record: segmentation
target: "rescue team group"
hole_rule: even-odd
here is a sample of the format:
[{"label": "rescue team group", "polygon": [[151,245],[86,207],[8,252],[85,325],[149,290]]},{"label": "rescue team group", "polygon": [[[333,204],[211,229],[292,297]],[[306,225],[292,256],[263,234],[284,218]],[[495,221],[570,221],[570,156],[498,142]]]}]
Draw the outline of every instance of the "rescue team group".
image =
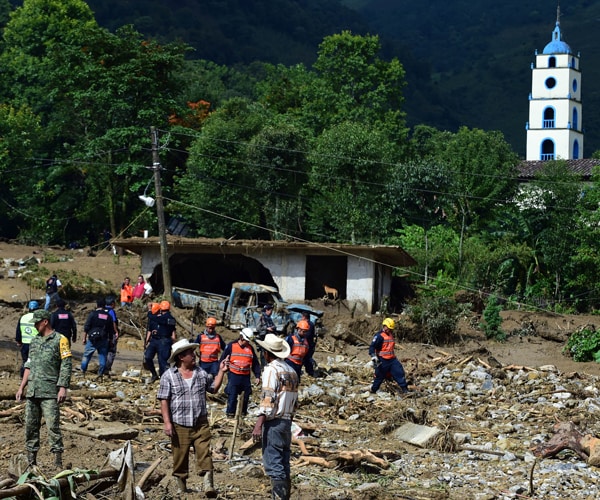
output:
[{"label": "rescue team group", "polygon": [[[152,374],[152,382],[160,379],[157,397],[160,401],[164,432],[171,440],[173,459],[172,473],[179,495],[187,491],[186,484],[189,474],[190,446],[194,448],[197,472],[203,479],[203,491],[208,498],[216,498],[210,447],[211,432],[208,421],[206,393],[218,393],[227,371],[227,417],[234,417],[239,395],[244,393],[240,411],[246,416],[252,387],[251,376],[262,387],[257,420],[252,432],[253,440],[262,443],[263,468],[271,481],[272,499],[289,499],[291,491],[290,459],[292,434],[291,425],[298,402],[298,389],[303,365],[309,375],[314,376],[315,363],[312,358],[316,341],[314,327],[308,316],[298,322],[294,332],[286,338],[278,336],[271,316],[273,305],[264,305],[256,335],[250,328],[242,329],[238,339],[227,344],[216,331],[217,319],[208,317],[204,331],[194,339],[176,339],[176,319],[170,314],[170,302],[164,301],[149,306],[144,363]],[[29,303],[29,312],[21,318],[17,327],[17,340],[23,356],[22,380],[16,396],[17,401],[26,398],[25,435],[27,456],[30,466],[35,465],[40,444],[40,428],[43,415],[46,422],[50,450],[55,456],[55,465],[62,467],[63,442],[60,427],[59,405],[65,401],[71,378],[72,362],[70,343],[76,341],[76,329],[74,322],[69,332],[61,321],[68,324],[70,312],[66,311],[64,301],[57,299],[54,313],[42,308],[34,301]],[[84,327],[83,341],[85,346],[80,369],[85,374],[91,356],[98,351],[100,377],[110,371],[118,337],[118,321],[114,312],[114,298],[98,299],[96,309],[89,314]],[[394,353],[394,319],[386,318],[371,343],[369,351],[376,374],[370,392],[376,392],[386,378],[393,377],[402,392],[409,392],[403,368]],[[157,375],[153,360],[156,354],[160,370]],[[258,355],[251,343],[258,345]]]}]

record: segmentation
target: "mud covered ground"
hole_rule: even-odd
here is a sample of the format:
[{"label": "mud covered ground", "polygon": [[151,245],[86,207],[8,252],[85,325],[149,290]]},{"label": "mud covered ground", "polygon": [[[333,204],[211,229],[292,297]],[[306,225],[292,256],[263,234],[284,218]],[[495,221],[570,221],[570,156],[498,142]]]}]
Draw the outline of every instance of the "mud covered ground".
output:
[{"label": "mud covered ground", "polygon": [[[564,316],[517,311],[502,312],[504,332],[530,330],[530,335],[511,335],[505,343],[488,341],[470,317],[461,322],[460,337],[453,345],[435,346],[401,339],[396,349],[412,385],[418,388],[417,397],[398,399],[390,383],[374,397],[368,393],[373,371],[368,366],[367,345],[382,320],[376,316],[352,316],[343,305],[311,304],[324,309],[326,333],[319,341],[316,357],[321,377],[304,377],[298,423],[311,429],[302,433],[309,455],[329,460],[330,467],[308,462],[301,447],[293,446],[293,498],[527,498],[531,465],[522,461],[504,464],[492,456],[466,456],[454,445],[441,449],[417,448],[394,438],[393,431],[407,421],[442,428],[450,443],[457,434],[469,434],[473,446],[484,445],[510,450],[516,455],[526,455],[533,444],[548,438],[555,419],[570,420],[597,435],[599,431],[594,406],[599,396],[583,389],[597,386],[600,364],[574,362],[561,353],[564,344],[547,338],[561,338],[583,325],[598,324],[598,316]],[[157,415],[156,385],[150,385],[148,372],[140,372],[143,345],[137,330],[143,307],[133,311],[118,311],[121,322],[126,324],[112,378],[107,381],[84,380],[75,372],[63,422],[91,433],[115,420],[139,431],[132,443],[138,476],[160,456],[165,458],[145,485],[146,498],[176,498],[169,479],[170,459],[168,443]],[[53,272],[73,271],[113,284],[115,291],[126,275],[135,280],[140,268],[139,257],[132,255],[116,258],[106,251],[91,256],[85,251],[30,247],[0,243],[0,258],[5,262],[0,287],[0,411],[7,411],[18,405],[12,398],[17,389],[20,362],[14,340],[15,326],[29,298],[43,300],[43,290],[31,288],[19,279],[16,261],[34,256]],[[255,418],[251,414],[241,421],[231,459],[229,459],[235,421],[224,418],[224,397],[222,393],[210,400],[218,498],[270,498],[270,488],[260,466],[260,450],[254,447],[242,453],[239,447],[250,437]],[[64,468],[103,470],[108,453],[125,445],[122,439],[101,440],[73,432],[65,432]],[[13,461],[24,449],[22,411],[2,418],[0,470],[5,479]],[[551,479],[566,472],[551,473],[558,459],[545,459],[537,489],[560,498],[593,498],[566,495]],[[532,399],[518,412],[529,412],[526,418],[510,414],[527,394],[555,393],[557,387],[570,390],[568,402]],[[388,463],[387,467],[363,461],[353,463],[338,459],[341,451],[370,450]],[[39,456],[40,472],[50,477],[56,472],[45,441]],[[593,477],[579,458],[568,455],[562,459],[573,466],[570,475]],[[492,392],[472,388],[472,379],[482,371],[494,383]],[[74,302],[71,307],[81,327],[93,302]],[[189,498],[203,498],[199,479],[191,474]],[[75,367],[80,359],[83,345],[79,341],[73,348]],[[110,489],[96,494],[96,498],[119,498],[117,493]],[[565,491],[577,483],[567,473]],[[237,334],[221,329],[226,340],[233,340]],[[175,311],[185,324],[188,312]],[[403,332],[412,327],[400,317]],[[180,337],[189,337],[191,332],[179,328]],[[110,397],[99,399],[92,395],[105,392]],[[7,270],[16,269],[14,279]]]}]

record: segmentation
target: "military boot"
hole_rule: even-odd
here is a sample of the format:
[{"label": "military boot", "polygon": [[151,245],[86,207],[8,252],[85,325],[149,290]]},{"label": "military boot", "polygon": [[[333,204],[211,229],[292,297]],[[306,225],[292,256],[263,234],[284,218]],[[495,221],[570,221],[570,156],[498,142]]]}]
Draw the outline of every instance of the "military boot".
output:
[{"label": "military boot", "polygon": [[56,452],[55,455],[55,463],[54,461],[55,466],[60,467],[62,467],[63,463],[62,462],[62,453],[60,452]]},{"label": "military boot", "polygon": [[28,464],[29,466],[36,465],[37,463],[37,452],[33,451],[28,451],[27,454],[27,458]]},{"label": "military boot", "polygon": [[207,498],[217,498],[217,492],[214,487],[213,472],[212,470],[206,472],[204,476],[203,486],[203,490]]}]

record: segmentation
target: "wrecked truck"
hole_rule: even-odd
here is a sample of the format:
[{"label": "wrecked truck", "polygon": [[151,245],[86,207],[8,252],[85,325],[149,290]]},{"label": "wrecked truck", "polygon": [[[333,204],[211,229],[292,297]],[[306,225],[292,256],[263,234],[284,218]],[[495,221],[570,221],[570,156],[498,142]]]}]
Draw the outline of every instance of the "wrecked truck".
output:
[{"label": "wrecked truck", "polygon": [[218,323],[233,330],[249,327],[256,332],[258,328],[260,316],[265,305],[272,304],[273,308],[272,318],[279,334],[287,334],[302,317],[302,312],[307,311],[318,333],[322,328],[321,319],[324,311],[316,310],[307,305],[295,303],[289,304],[282,297],[277,288],[255,283],[234,282],[229,296],[178,287],[172,287],[173,302],[179,308],[193,308],[193,321],[197,324],[204,324],[207,317],[215,317]]}]

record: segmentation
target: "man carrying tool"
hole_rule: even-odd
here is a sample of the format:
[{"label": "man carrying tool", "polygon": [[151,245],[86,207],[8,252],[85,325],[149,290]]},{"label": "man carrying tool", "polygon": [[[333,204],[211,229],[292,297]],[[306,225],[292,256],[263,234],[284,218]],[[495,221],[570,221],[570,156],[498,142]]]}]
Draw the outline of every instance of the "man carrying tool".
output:
[{"label": "man carrying tool", "polygon": [[253,331],[249,328],[245,328],[241,330],[238,340],[230,342],[225,348],[221,357],[221,362],[229,357],[229,366],[228,381],[225,392],[228,396],[228,400],[226,410],[227,417],[235,417],[238,395],[243,392],[244,396],[242,408],[242,414],[247,415],[248,404],[252,390],[251,377],[251,371],[255,376],[257,385],[260,384],[261,374],[260,365],[255,352],[250,342],[253,337]]},{"label": "man carrying tool", "polygon": [[225,340],[216,332],[217,319],[213,317],[207,317],[205,330],[197,336],[196,343],[199,344],[200,360],[200,366],[208,373],[214,376],[218,373],[219,367],[219,356],[226,346]]},{"label": "man carrying tool", "polygon": [[393,332],[395,325],[393,318],[385,318],[382,323],[382,329],[374,336],[369,348],[369,352],[375,369],[375,377],[370,392],[376,393],[384,380],[389,374],[397,383],[402,393],[409,392],[404,370],[402,365],[396,357],[394,352],[395,342]]},{"label": "man carrying tool", "polygon": [[220,388],[224,374],[228,368],[228,360],[224,359],[220,364],[218,373],[214,378],[197,365],[195,351],[199,345],[184,339],[173,344],[168,361],[176,365],[166,370],[161,377],[157,397],[160,401],[165,434],[170,437],[173,456],[173,475],[177,483],[178,495],[186,493],[186,482],[189,475],[189,463],[190,445],[194,448],[196,460],[196,469],[204,476],[203,489],[207,497],[215,498],[217,493],[214,487],[213,468],[210,446],[211,433],[208,418],[206,403],[206,392],[216,393]]}]

